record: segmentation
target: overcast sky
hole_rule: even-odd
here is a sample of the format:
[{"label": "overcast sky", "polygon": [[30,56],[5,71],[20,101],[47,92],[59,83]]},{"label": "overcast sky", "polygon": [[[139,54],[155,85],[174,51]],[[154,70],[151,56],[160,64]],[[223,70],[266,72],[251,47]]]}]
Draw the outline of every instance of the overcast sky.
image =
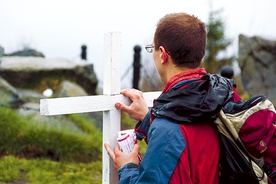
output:
[{"label": "overcast sky", "polygon": [[[88,0],[0,0],[0,45],[5,48],[5,53],[9,53],[23,48],[23,46],[28,46],[42,52],[48,58],[56,58],[79,59],[81,45],[86,44],[88,48],[88,62],[94,63],[94,69],[101,83],[102,80],[104,32],[121,32],[122,36],[122,74],[132,65],[133,59],[133,46],[138,45],[144,48],[144,46],[152,42],[152,38],[157,21],[163,16],[168,13],[179,12],[186,12],[197,16],[203,21],[207,23],[208,19],[208,15],[211,10],[223,9],[222,16],[225,21],[226,31],[226,36],[234,41],[229,50],[230,54],[237,54],[238,35],[243,34],[250,36],[258,35],[268,39],[276,40],[276,25],[275,21],[276,13],[276,0],[270,0],[255,1],[251,0],[155,0],[102,0],[98,1]],[[142,53],[142,60],[147,61],[153,59],[144,50]],[[131,87],[130,83],[124,82],[123,88],[127,87]]]}]

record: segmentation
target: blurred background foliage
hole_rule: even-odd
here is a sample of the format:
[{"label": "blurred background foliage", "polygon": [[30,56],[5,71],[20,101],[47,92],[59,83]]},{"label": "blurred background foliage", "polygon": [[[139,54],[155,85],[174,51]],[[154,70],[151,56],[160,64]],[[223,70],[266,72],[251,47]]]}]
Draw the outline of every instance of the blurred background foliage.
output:
[{"label": "blurred background foliage", "polygon": [[209,17],[208,24],[206,25],[207,33],[207,40],[206,51],[205,56],[203,60],[202,66],[206,68],[207,72],[212,73],[218,73],[218,72],[222,66],[227,65],[231,65],[235,58],[235,56],[228,56],[228,58],[225,54],[219,55],[221,52],[225,52],[228,46],[232,45],[232,40],[228,38],[226,38],[225,33],[225,24],[221,17],[221,14],[222,10],[216,10],[218,11],[214,11],[210,12]]}]

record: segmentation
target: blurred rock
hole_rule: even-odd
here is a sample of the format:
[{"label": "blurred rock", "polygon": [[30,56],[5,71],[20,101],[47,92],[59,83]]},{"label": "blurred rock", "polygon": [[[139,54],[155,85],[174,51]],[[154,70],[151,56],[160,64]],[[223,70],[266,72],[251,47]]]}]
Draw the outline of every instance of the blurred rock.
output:
[{"label": "blurred rock", "polygon": [[259,94],[264,94],[272,101],[275,106],[276,104],[276,45],[276,41],[272,41],[264,39],[258,36],[248,37],[244,35],[239,35],[239,56],[238,60],[241,71],[242,80],[248,94],[252,96]]},{"label": "blurred rock", "polygon": [[41,94],[33,90],[25,89],[17,89],[17,92],[19,97],[21,101],[25,102],[34,103],[38,103],[38,104],[40,103],[40,99],[47,98]]},{"label": "blurred rock", "polygon": [[88,96],[88,95],[84,89],[80,86],[69,81],[63,81],[60,86],[56,92],[57,95],[54,96],[60,97],[64,97],[81,96]]},{"label": "blurred rock", "polygon": [[[19,110],[20,111],[18,111],[20,115],[26,116],[31,115],[35,115],[39,117],[40,117],[40,107],[39,103],[32,103],[26,102],[28,103],[23,104]],[[36,120],[40,120],[40,118],[36,118]]]},{"label": "blurred rock", "polygon": [[19,97],[19,95],[16,89],[7,82],[7,81],[0,77],[0,106],[4,107],[15,108],[19,108],[19,107],[21,104],[22,103]]}]

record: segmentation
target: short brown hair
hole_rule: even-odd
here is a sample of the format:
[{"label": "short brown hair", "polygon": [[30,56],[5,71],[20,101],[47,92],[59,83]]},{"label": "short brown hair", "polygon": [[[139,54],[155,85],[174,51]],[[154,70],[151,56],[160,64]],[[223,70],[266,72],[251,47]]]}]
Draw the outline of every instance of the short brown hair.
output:
[{"label": "short brown hair", "polygon": [[173,63],[179,67],[196,68],[200,66],[203,57],[205,53],[206,45],[206,33],[205,24],[196,17],[185,13],[171,13],[173,14],[168,14],[159,20],[154,36],[154,41],[156,48],[163,46],[171,57],[173,61]]}]

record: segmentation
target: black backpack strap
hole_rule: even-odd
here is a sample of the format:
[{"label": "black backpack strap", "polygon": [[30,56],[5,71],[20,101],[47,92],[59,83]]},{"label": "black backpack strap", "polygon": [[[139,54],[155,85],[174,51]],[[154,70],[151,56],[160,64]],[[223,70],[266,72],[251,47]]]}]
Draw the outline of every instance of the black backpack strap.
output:
[{"label": "black backpack strap", "polygon": [[273,184],[276,184],[276,171],[272,169],[276,167],[276,162],[275,160],[273,164],[272,162],[272,164],[266,161],[265,162],[265,163],[263,167],[264,170],[268,177],[272,180]]}]

